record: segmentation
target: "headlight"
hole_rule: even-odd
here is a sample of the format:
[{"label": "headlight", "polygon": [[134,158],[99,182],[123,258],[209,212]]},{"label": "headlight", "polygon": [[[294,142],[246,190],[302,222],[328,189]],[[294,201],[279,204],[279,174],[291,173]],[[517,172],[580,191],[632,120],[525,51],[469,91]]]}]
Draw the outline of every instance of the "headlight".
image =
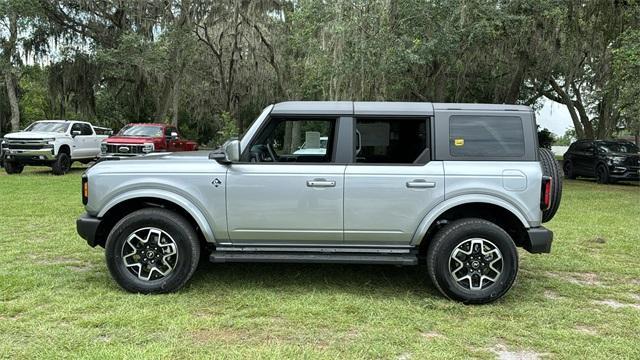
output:
[{"label": "headlight", "polygon": [[54,138],[45,138],[42,140],[46,143],[50,144],[54,143],[56,139]]},{"label": "headlight", "polygon": [[106,154],[108,150],[108,147],[106,143],[101,143],[101,148],[100,146],[101,152],[102,154]]},{"label": "headlight", "polygon": [[154,144],[152,143],[145,143],[143,146],[142,151],[145,153],[150,153],[154,151]]},{"label": "headlight", "polygon": [[627,159],[624,157],[619,156],[616,156],[612,157],[612,162],[615,163],[622,163]]}]

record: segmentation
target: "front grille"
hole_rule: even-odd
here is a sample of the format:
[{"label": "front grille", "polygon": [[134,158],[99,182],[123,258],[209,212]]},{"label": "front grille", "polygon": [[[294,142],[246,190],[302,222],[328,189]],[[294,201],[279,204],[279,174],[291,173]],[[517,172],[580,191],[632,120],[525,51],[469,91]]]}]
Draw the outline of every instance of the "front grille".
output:
[{"label": "front grille", "polygon": [[5,148],[10,149],[31,150],[37,150],[45,148],[53,148],[53,145],[48,144],[44,145],[40,145],[20,144],[11,144],[7,146],[5,146]]},{"label": "front grille", "polygon": [[5,139],[6,145],[6,146],[17,145],[38,145],[43,146],[49,144],[43,139]]},{"label": "front grille", "polygon": [[5,143],[4,148],[7,149],[33,150],[45,148],[52,148],[53,146],[47,142],[42,139],[5,139]]},{"label": "front grille", "polygon": [[143,145],[125,144],[107,144],[107,153],[113,154],[126,155],[131,155],[144,154],[143,150]]}]

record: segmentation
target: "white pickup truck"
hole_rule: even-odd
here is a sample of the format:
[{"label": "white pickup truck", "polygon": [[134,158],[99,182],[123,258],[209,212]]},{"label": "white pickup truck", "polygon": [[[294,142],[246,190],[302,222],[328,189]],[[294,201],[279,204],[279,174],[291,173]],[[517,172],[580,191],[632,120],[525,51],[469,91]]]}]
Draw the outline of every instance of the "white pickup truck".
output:
[{"label": "white pickup truck", "polygon": [[7,174],[17,174],[22,172],[25,165],[50,166],[55,175],[63,175],[69,171],[73,162],[77,161],[87,163],[93,160],[99,155],[101,142],[108,137],[111,131],[110,129],[95,127],[89,123],[81,121],[57,120],[45,120],[32,123],[23,131],[8,134],[4,136],[4,167]]}]

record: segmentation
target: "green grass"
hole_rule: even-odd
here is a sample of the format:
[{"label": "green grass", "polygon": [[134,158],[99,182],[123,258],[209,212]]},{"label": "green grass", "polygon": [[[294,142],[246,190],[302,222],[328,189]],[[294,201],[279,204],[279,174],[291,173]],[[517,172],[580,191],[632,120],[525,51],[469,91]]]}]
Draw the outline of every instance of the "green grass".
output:
[{"label": "green grass", "polygon": [[[341,265],[201,264],[191,282],[180,293],[157,296],[134,295],[121,291],[108,274],[102,248],[91,249],[75,233],[75,220],[83,211],[80,201],[80,168],[63,177],[54,177],[44,168],[30,168],[19,176],[0,175],[0,357],[12,358],[55,357],[121,358],[126,356],[172,358],[362,358],[496,358],[496,350],[533,352],[554,358],[640,358],[640,188],[636,185],[599,185],[587,180],[565,181],[563,202],[556,218],[546,225],[556,233],[551,255],[532,255],[521,251],[521,268],[515,287],[502,299],[487,306],[467,306],[444,299],[426,279],[425,267],[355,266]],[[615,308],[598,301],[624,306]]]}]

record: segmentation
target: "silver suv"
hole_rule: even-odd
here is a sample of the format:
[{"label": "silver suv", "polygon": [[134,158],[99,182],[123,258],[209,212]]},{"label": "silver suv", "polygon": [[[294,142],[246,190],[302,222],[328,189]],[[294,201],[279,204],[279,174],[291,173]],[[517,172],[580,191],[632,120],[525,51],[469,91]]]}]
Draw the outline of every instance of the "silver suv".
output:
[{"label": "silver suv", "polygon": [[549,253],[553,233],[540,225],[551,218],[559,205],[561,187],[558,167],[550,152],[538,150],[535,119],[531,107],[500,105],[375,102],[286,102],[268,106],[240,140],[229,140],[219,151],[154,155],[131,159],[99,162],[83,174],[82,195],[87,214],[77,220],[77,232],[92,246],[104,246],[108,268],[118,284],[128,291],[146,293],[170,292],[179,289],[190,279],[203,253],[212,262],[283,262],[415,265],[426,263],[426,272],[435,286],[447,297],[468,303],[491,302],[509,291],[518,271],[518,246],[532,253]]}]

